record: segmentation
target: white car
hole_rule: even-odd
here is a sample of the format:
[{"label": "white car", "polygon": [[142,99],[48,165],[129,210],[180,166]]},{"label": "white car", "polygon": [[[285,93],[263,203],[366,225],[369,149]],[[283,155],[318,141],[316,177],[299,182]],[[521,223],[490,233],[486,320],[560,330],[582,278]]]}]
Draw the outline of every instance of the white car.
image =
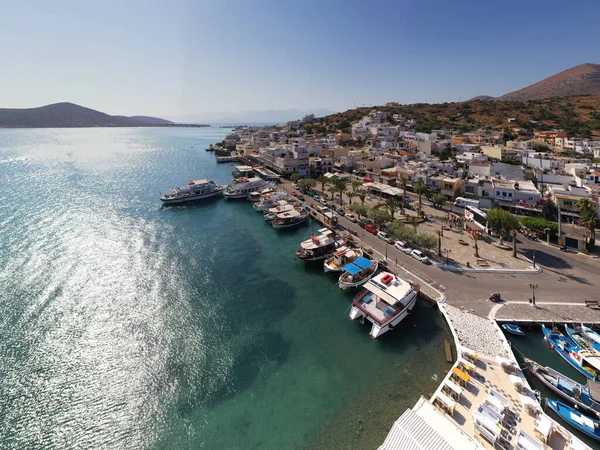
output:
[{"label": "white car", "polygon": [[416,250],[412,250],[412,252],[410,254],[413,258],[425,264],[429,264],[431,262],[430,261],[427,256],[425,256],[421,251],[414,249]]},{"label": "white car", "polygon": [[325,199],[321,198],[320,197],[319,201],[321,204],[326,205],[327,205],[327,201]]},{"label": "white car", "polygon": [[401,241],[396,241],[394,245],[397,249],[405,253],[406,254],[410,255],[413,249],[411,248],[405,243]]},{"label": "white car", "polygon": [[393,244],[394,241],[391,238],[386,232],[380,231],[377,233],[377,237],[386,242],[389,243]]},{"label": "white car", "polygon": [[299,185],[294,183],[293,186],[294,189],[299,190],[300,188],[300,186]]},{"label": "white car", "polygon": [[357,218],[352,214],[349,213],[344,216],[348,219],[348,220],[354,223],[358,222],[357,221]]}]

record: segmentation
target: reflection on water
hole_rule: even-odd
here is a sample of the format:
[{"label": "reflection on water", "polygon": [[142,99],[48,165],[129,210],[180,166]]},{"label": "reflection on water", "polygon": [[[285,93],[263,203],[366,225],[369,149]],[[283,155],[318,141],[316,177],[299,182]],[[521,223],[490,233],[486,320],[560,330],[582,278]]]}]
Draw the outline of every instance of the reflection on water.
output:
[{"label": "reflection on water", "polygon": [[365,326],[347,321],[347,312],[353,294],[339,291],[333,278],[293,257],[299,241],[307,238],[308,227],[281,234],[267,225],[247,202],[227,202],[218,198],[186,207],[162,207],[157,196],[188,179],[208,177],[222,183],[231,179],[231,164],[216,165],[213,154],[203,151],[208,143],[222,140],[228,129],[80,129],[72,130],[0,130],[0,265],[0,291],[4,294],[0,303],[0,447],[25,448],[325,448],[372,448],[381,442],[394,420],[422,394],[432,393],[437,384],[432,377],[446,373],[442,341],[447,335],[439,312],[423,302],[402,326],[373,343]]}]

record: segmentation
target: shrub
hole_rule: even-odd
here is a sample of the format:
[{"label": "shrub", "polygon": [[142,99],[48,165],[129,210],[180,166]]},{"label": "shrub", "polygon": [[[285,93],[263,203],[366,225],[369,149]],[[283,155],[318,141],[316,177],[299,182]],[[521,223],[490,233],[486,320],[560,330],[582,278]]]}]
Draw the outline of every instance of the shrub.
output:
[{"label": "shrub", "polygon": [[554,222],[550,221],[546,219],[530,217],[523,217],[520,222],[524,227],[533,231],[543,233],[546,228],[548,228],[552,234],[556,234],[558,231],[558,224]]}]

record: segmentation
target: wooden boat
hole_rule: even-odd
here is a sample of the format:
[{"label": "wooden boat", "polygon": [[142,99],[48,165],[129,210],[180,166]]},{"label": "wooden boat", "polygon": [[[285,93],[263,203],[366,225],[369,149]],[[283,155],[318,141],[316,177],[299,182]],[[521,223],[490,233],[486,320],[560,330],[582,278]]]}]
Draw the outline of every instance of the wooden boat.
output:
[{"label": "wooden boat", "polygon": [[597,381],[600,373],[600,360],[596,353],[592,353],[586,350],[582,350],[579,346],[575,344],[561,333],[557,331],[550,330],[542,324],[542,330],[544,334],[544,338],[558,354],[574,368],[579,372],[588,378]]},{"label": "wooden boat", "polygon": [[566,422],[573,427],[591,437],[597,440],[600,440],[600,422],[597,420],[591,419],[575,409],[555,400],[548,399],[546,404]]},{"label": "wooden boat", "polygon": [[591,329],[587,327],[582,325],[581,327],[576,328],[576,330],[582,332],[586,337],[593,348],[595,350],[600,352],[600,334],[597,333]]},{"label": "wooden boat", "polygon": [[[565,325],[565,329],[567,334],[572,341],[581,349],[587,350],[595,352],[592,344],[587,337],[582,331],[578,331],[573,328],[571,328],[567,325]],[[600,357],[600,352],[599,355]]]},{"label": "wooden boat", "polygon": [[342,290],[355,287],[358,287],[364,284],[374,276],[380,263],[376,260],[369,260],[363,256],[358,258],[357,258],[351,263],[346,264],[343,268],[343,272],[338,279],[338,285]]},{"label": "wooden boat", "polygon": [[600,417],[600,403],[593,397],[592,386],[594,387],[594,391],[600,391],[600,386],[597,382],[590,381],[593,385],[583,385],[577,382],[557,371],[549,367],[544,367],[532,360],[526,358],[525,360],[529,372],[544,384],[549,389],[564,399],[582,409],[584,409]]},{"label": "wooden boat", "polygon": [[514,324],[503,324],[502,327],[504,330],[514,335],[517,335],[522,336],[526,333],[522,331],[518,325]]}]

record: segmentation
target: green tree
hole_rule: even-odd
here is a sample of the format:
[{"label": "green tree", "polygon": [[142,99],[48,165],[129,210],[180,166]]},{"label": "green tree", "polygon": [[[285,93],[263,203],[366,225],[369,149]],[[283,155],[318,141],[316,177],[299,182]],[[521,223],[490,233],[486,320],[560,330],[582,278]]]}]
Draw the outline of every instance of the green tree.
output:
[{"label": "green tree", "polygon": [[351,196],[349,193],[349,203],[352,204],[352,198],[358,196],[358,189],[362,186],[362,182],[356,180],[351,182],[351,187],[352,191],[351,192]]},{"label": "green tree", "polygon": [[513,246],[513,250],[512,254],[513,258],[516,258],[517,256],[517,231],[518,230],[514,229],[510,231],[510,234],[512,238]]},{"label": "green tree", "polygon": [[428,252],[435,247],[438,241],[437,237],[430,234],[424,233],[417,233],[415,237],[416,245]]},{"label": "green tree", "polygon": [[340,196],[340,205],[343,205],[343,196],[345,192],[346,194],[347,188],[347,183],[340,179],[335,178],[330,181],[330,182],[332,189],[334,193],[338,193]]},{"label": "green tree", "polygon": [[427,191],[427,187],[425,183],[424,182],[422,177],[419,177],[417,182],[413,187],[414,192],[419,195],[418,200],[418,206],[420,212],[422,209],[422,194],[423,194]]},{"label": "green tree", "polygon": [[398,240],[407,241],[411,242],[414,241],[414,237],[416,233],[410,228],[406,226],[399,222],[392,222],[389,226],[392,235]]},{"label": "green tree", "polygon": [[582,198],[576,202],[575,207],[579,214],[579,224],[587,228],[590,236],[589,239],[589,244],[594,247],[595,243],[595,229],[598,223],[596,212],[597,204],[590,198]]},{"label": "green tree", "polygon": [[369,212],[369,208],[362,204],[361,204],[356,203],[349,206],[349,209],[357,214],[359,219],[363,216],[367,216]]},{"label": "green tree", "polygon": [[519,228],[519,223],[517,218],[509,212],[500,208],[492,208],[487,213],[487,217],[488,227],[495,232],[500,238],[500,244],[502,245],[504,239],[508,237],[511,231]]},{"label": "green tree", "polygon": [[325,191],[325,186],[328,182],[329,181],[328,178],[327,178],[322,175],[316,179],[317,183],[320,183],[321,185],[321,192],[324,193]]},{"label": "green tree", "polygon": [[389,222],[391,218],[389,213],[385,210],[381,209],[373,209],[369,211],[368,215],[371,220],[380,227],[381,226],[387,222]]},{"label": "green tree", "polygon": [[290,177],[290,179],[293,183],[297,183],[301,178],[301,175],[297,173],[293,173]]},{"label": "green tree", "polygon": [[523,217],[520,222],[526,228],[533,231],[542,233],[548,228],[552,234],[556,234],[558,231],[558,224],[549,220],[541,218],[527,217]]},{"label": "green tree", "polygon": [[309,191],[313,190],[317,183],[315,179],[310,178],[306,178],[308,179],[302,179],[298,181],[299,186],[305,191]]},{"label": "green tree", "polygon": [[366,194],[362,193],[356,195],[359,199],[360,200],[362,205],[364,206],[365,201],[366,197]]},{"label": "green tree", "polygon": [[401,205],[401,203],[397,198],[392,196],[392,197],[387,198],[384,204],[385,208],[389,211],[391,217],[391,221],[393,222],[395,217],[394,216],[395,213]]},{"label": "green tree", "polygon": [[407,186],[408,180],[406,177],[402,177],[400,181],[400,184],[403,191],[402,198],[402,205],[401,214],[405,213],[404,209],[406,204],[407,194]]},{"label": "green tree", "polygon": [[447,200],[446,196],[440,193],[433,193],[431,196],[431,200],[432,204],[436,207],[439,207],[443,205]]},{"label": "green tree", "polygon": [[475,254],[473,255],[477,258],[480,258],[478,246],[478,242],[480,239],[480,237],[478,233],[471,233],[470,236],[474,243]]}]

